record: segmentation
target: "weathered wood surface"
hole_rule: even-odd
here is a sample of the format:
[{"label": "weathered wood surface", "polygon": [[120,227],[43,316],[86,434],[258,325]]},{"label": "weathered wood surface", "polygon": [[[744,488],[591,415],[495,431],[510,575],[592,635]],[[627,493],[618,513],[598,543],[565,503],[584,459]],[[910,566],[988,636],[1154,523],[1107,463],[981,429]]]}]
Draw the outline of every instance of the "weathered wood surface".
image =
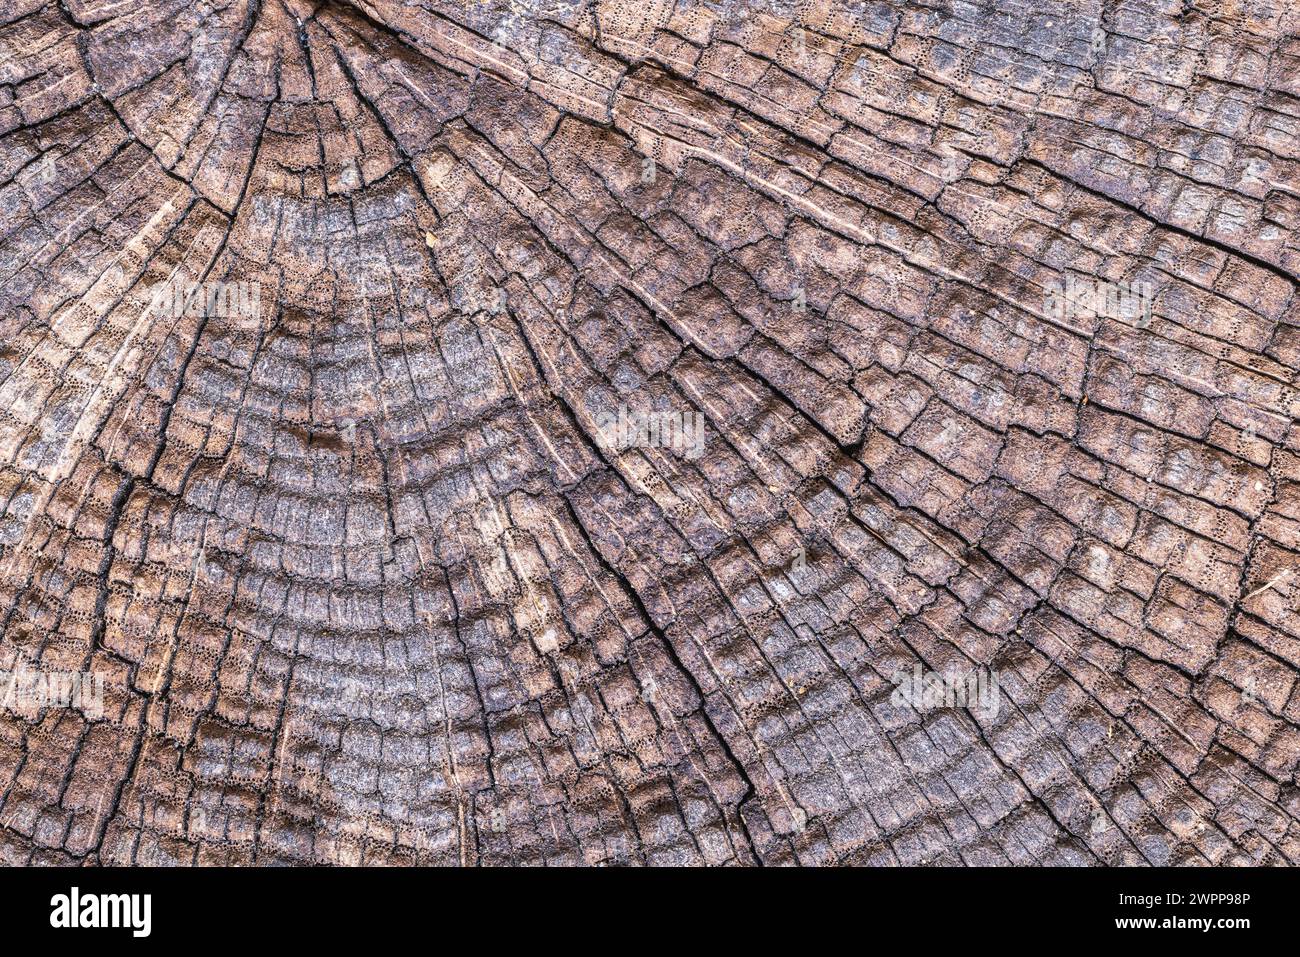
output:
[{"label": "weathered wood surface", "polygon": [[[1291,1],[718,3],[701,0],[7,1],[0,16],[0,670],[97,676],[103,708],[7,705],[0,715],[0,860],[15,863],[1296,863],[1300,858],[1299,430],[1300,10]],[[897,679],[916,670],[981,672],[997,681],[999,707],[929,707],[898,698]],[[620,407],[703,417],[699,448],[610,442],[600,426]],[[1055,305],[1069,279],[1150,285],[1150,318]],[[232,301],[169,311],[160,283],[227,283]]]}]

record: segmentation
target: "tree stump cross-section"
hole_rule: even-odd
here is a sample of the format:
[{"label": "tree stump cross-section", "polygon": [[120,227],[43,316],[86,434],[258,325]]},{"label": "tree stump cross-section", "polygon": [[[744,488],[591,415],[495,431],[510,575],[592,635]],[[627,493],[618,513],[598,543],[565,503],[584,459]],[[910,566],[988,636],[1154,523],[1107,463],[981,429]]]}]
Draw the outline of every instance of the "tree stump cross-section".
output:
[{"label": "tree stump cross-section", "polygon": [[0,860],[12,864],[1292,864],[1300,862],[1300,386],[1300,9],[1288,0],[961,2],[957,0],[7,0],[0,25]]}]

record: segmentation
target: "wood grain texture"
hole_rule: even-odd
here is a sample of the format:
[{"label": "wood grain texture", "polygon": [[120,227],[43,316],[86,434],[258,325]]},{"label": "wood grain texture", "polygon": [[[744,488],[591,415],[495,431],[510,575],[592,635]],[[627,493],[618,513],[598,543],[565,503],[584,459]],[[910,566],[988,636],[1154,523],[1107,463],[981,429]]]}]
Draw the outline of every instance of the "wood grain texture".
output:
[{"label": "wood grain texture", "polygon": [[[1292,864],[1300,862],[1300,493],[1300,299],[1300,10],[1289,0],[893,0],[776,2],[704,0],[7,0],[0,31],[0,670],[96,676],[103,708],[28,706],[11,695],[0,712],[0,859],[6,863],[679,864]],[[984,673],[1000,692],[996,709],[899,701],[900,674]],[[1141,289],[1150,315],[1117,312],[1103,291]],[[632,437],[614,426],[620,411],[660,430]]]}]

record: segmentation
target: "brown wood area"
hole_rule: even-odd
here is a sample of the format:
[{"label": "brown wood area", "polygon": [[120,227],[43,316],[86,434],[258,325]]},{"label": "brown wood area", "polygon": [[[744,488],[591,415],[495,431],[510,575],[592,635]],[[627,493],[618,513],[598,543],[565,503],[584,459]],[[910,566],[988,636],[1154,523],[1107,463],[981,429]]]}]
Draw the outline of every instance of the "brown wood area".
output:
[{"label": "brown wood area", "polygon": [[15,864],[1294,864],[1300,861],[1300,428],[1300,8],[1291,0],[490,0],[4,0],[0,34],[0,862]]}]

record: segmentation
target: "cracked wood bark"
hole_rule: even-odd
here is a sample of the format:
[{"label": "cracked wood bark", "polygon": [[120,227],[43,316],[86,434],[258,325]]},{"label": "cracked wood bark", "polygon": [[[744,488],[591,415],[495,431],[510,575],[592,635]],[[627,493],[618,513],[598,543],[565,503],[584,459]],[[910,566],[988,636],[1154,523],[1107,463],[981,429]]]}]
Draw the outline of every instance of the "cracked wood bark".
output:
[{"label": "cracked wood bark", "polygon": [[[0,15],[0,667],[99,675],[103,710],[7,705],[0,717],[0,859],[13,863],[1294,863],[1300,860],[1300,634],[1297,359],[1300,352],[1300,16],[1290,1],[709,3],[704,0],[9,1]],[[928,708],[897,700],[895,680],[914,670],[988,669],[1000,688],[1000,708]],[[1046,310],[1044,290],[1071,277],[1152,284],[1152,321]],[[702,415],[703,450],[606,442],[600,423],[617,407]],[[260,312],[156,309],[153,290],[178,281],[257,284]]]}]

